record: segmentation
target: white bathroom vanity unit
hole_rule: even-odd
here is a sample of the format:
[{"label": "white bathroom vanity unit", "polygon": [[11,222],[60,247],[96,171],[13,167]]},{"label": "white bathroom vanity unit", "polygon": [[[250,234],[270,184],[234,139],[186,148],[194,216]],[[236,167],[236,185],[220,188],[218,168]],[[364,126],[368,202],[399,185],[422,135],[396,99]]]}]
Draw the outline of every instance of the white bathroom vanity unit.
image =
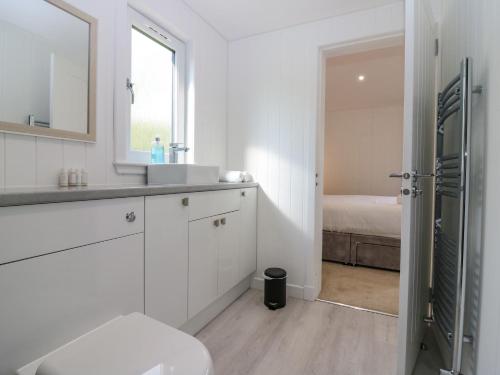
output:
[{"label": "white bathroom vanity unit", "polygon": [[250,277],[256,271],[256,233],[257,183],[245,184],[229,184],[166,186],[147,186],[36,191],[19,193],[6,191],[0,194],[0,298],[2,305],[0,312],[0,374],[11,374],[17,369],[119,315],[140,312],[193,335],[250,287]]}]

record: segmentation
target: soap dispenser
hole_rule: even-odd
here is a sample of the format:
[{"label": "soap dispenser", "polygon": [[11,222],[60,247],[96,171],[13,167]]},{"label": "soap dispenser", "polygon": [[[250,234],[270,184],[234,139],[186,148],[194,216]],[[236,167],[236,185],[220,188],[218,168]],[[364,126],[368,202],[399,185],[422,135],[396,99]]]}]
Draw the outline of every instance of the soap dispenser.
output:
[{"label": "soap dispenser", "polygon": [[159,136],[156,136],[154,141],[152,142],[151,153],[151,164],[164,164],[165,162],[165,152],[164,145],[162,144]]}]

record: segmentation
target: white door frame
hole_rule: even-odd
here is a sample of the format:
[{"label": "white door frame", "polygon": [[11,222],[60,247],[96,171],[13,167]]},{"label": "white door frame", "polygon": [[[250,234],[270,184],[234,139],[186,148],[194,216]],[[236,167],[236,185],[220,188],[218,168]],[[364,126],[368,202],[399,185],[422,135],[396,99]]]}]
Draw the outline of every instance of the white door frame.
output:
[{"label": "white door frame", "polygon": [[[314,296],[316,299],[321,290],[322,270],[322,240],[323,218],[322,214],[323,198],[324,154],[324,146],[326,99],[326,60],[332,56],[359,52],[404,44],[405,33],[393,33],[395,34],[382,35],[358,40],[347,43],[343,43],[320,48],[319,59],[319,66],[318,119],[316,134],[316,158],[317,184],[315,194],[315,223],[314,246]],[[400,290],[400,297],[407,294],[407,290]],[[398,357],[405,356],[400,350]]]},{"label": "white door frame", "polygon": [[316,163],[317,183],[315,195],[315,224],[314,247],[314,269],[315,273],[314,284],[314,298],[315,300],[321,291],[322,259],[322,230],[323,226],[322,213],[323,193],[324,171],[324,146],[326,99],[326,63],[327,59],[334,56],[354,53],[400,45],[404,44],[404,33],[395,33],[361,39],[346,43],[342,43],[320,48],[319,59],[318,100],[318,120],[316,132]]}]

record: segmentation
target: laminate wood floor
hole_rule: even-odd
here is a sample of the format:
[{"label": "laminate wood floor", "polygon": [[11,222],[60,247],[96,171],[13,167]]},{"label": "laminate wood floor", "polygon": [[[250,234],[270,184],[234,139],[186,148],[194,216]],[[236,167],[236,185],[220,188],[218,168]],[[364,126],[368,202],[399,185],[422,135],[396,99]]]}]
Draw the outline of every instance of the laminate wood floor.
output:
[{"label": "laminate wood floor", "polygon": [[310,302],[289,298],[285,308],[275,311],[268,310],[263,304],[263,295],[261,291],[250,289],[196,335],[207,347],[214,360],[216,375],[393,375],[396,371],[397,318],[352,309],[323,302]]}]

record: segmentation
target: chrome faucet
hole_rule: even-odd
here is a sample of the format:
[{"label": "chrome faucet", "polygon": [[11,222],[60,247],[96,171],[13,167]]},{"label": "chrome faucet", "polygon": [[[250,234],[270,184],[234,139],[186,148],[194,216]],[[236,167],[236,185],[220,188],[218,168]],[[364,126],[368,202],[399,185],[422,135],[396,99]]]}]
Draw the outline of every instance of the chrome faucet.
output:
[{"label": "chrome faucet", "polygon": [[184,143],[170,143],[169,146],[169,163],[173,164],[177,164],[178,162],[178,153],[181,152],[186,152],[190,149],[187,147],[182,147]]}]

